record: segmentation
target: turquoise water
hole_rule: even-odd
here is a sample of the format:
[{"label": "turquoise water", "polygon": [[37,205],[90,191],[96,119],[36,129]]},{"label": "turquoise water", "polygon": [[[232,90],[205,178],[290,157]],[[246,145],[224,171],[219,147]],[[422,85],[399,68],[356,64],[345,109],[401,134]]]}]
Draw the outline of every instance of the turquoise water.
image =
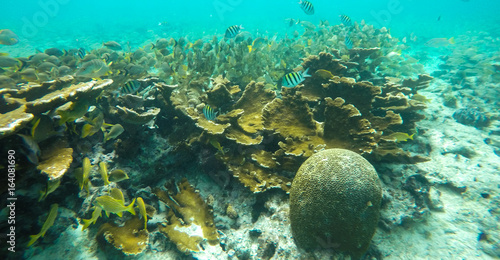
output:
[{"label": "turquoise water", "polygon": [[[354,22],[364,20],[369,24],[390,28],[393,36],[402,38],[413,33],[421,39],[440,37],[448,38],[464,34],[468,31],[490,31],[498,34],[500,2],[492,0],[480,0],[462,1],[458,0],[438,1],[419,1],[401,0],[379,1],[313,1],[316,14],[309,16],[302,11],[296,1],[254,1],[232,0],[192,1],[98,1],[52,0],[26,1],[2,0],[0,28],[8,28],[19,34],[21,41],[17,46],[10,47],[0,46],[0,51],[23,54],[39,49],[50,48],[98,47],[101,42],[112,40],[120,42],[130,42],[132,47],[139,47],[145,43],[154,41],[160,37],[170,37],[189,36],[193,38],[216,35],[222,36],[226,28],[235,24],[240,24],[252,34],[283,35],[290,30],[285,19],[290,18],[305,20],[317,24],[322,20],[328,20],[332,24],[340,23],[338,16],[342,14],[349,15]],[[167,26],[159,26],[159,22],[166,22]]]}]

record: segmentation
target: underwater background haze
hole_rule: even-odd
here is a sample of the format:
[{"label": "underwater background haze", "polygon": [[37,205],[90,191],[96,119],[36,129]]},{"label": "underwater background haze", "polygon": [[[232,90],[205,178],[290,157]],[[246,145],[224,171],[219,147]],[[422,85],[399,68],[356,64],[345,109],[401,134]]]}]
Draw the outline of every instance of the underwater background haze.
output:
[{"label": "underwater background haze", "polygon": [[[195,39],[203,36],[222,35],[227,27],[236,24],[244,26],[246,30],[253,34],[273,35],[278,34],[282,36],[290,30],[285,19],[291,18],[309,21],[316,24],[323,20],[327,20],[332,24],[340,23],[339,14],[349,15],[354,22],[364,20],[369,24],[390,29],[393,36],[402,38],[413,33],[423,40],[439,37],[448,38],[476,30],[489,31],[499,34],[499,17],[497,12],[500,8],[500,2],[493,0],[472,0],[468,1],[456,0],[432,1],[391,0],[375,1],[366,0],[352,1],[314,1],[315,15],[306,15],[295,0],[285,1],[255,1],[233,0],[187,1],[140,1],[128,0],[120,1],[32,0],[19,1],[11,0],[3,0],[0,12],[2,18],[0,22],[1,28],[9,28],[18,33],[21,38],[20,46],[32,51],[36,48],[47,48],[51,47],[66,48],[93,47],[107,40],[130,41],[132,47],[138,47],[156,37],[190,36]],[[0,51],[7,49],[0,45]]]}]

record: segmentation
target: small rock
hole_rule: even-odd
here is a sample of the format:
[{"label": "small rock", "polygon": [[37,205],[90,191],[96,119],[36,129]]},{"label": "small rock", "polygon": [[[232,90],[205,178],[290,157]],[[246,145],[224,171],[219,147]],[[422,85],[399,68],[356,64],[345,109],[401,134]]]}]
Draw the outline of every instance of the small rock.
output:
[{"label": "small rock", "polygon": [[484,127],[489,125],[490,121],[489,117],[482,112],[475,108],[461,108],[463,109],[459,109],[453,114],[453,118],[458,122],[462,124],[469,125],[476,127]]},{"label": "small rock", "polygon": [[228,204],[226,210],[226,215],[232,219],[236,219],[240,216],[238,214],[234,208],[231,204]]}]

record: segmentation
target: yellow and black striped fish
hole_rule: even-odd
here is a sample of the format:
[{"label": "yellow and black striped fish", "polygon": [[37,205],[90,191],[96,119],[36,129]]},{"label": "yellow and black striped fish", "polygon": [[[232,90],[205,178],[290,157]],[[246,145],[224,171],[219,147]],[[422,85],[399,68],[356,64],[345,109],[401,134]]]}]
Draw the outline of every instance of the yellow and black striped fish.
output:
[{"label": "yellow and black striped fish", "polygon": [[132,81],[128,81],[122,88],[122,93],[127,94],[131,94],[137,92],[141,85],[140,84],[137,80],[130,80]]},{"label": "yellow and black striped fish", "polygon": [[206,119],[210,121],[214,121],[217,116],[217,113],[219,112],[215,112],[212,107],[210,107],[207,103],[203,109],[203,113]]},{"label": "yellow and black striped fish", "polygon": [[225,38],[232,38],[236,36],[240,31],[241,29],[245,29],[240,25],[235,25],[228,27],[225,33]]},{"label": "yellow and black striped fish", "polygon": [[346,49],[350,49],[353,48],[353,43],[349,36],[347,35],[346,35],[345,39],[345,43],[344,41],[346,47],[348,48]]},{"label": "yellow and black striped fish", "polygon": [[299,2],[300,6],[307,15],[313,15],[314,13],[314,6],[308,1],[304,0],[300,0]]},{"label": "yellow and black striped fish", "polygon": [[307,74],[307,73],[309,69],[308,67],[304,72],[300,73],[301,72],[294,72],[286,74],[283,78],[282,85],[284,87],[294,87],[296,86],[305,80],[306,77],[311,77],[311,75]]},{"label": "yellow and black striped fish", "polygon": [[352,21],[349,16],[342,14],[344,15],[340,15],[340,19],[342,23],[343,24],[348,27],[351,27],[352,25]]},{"label": "yellow and black striped fish", "polygon": [[77,52],[77,56],[81,59],[83,59],[85,57],[86,53],[85,49],[83,48],[79,48]]}]

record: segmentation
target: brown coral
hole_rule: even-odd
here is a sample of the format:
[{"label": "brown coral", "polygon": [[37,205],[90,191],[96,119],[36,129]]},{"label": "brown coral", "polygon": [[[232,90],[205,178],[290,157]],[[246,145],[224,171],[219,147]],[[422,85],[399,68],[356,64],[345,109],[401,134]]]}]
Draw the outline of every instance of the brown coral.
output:
[{"label": "brown coral", "polygon": [[25,106],[22,106],[12,111],[8,112],[4,114],[0,114],[0,138],[2,138],[13,134],[23,128],[34,118],[33,114],[24,112],[25,110]]},{"label": "brown coral", "polygon": [[70,75],[53,81],[45,82],[41,84],[30,84],[22,85],[19,90],[0,91],[1,98],[7,105],[0,116],[0,138],[13,134],[26,126],[31,121],[34,116],[59,107],[70,101],[83,100],[93,100],[102,92],[105,87],[110,85],[113,81],[109,79],[100,81],[94,81],[76,84],[68,86],[73,79]]},{"label": "brown coral", "polygon": [[205,238],[211,246],[217,244],[218,240],[218,235],[213,218],[213,211],[203,200],[197,191],[190,185],[186,178],[176,185],[173,181],[166,186],[167,191],[157,189],[154,191],[158,198],[162,201],[171,209],[167,214],[166,222],[158,226],[161,233],[168,237],[171,241],[175,243],[180,251],[186,253],[194,252],[202,250],[199,245]]},{"label": "brown coral", "polygon": [[73,159],[72,154],[74,149],[66,147],[68,146],[66,141],[62,139],[58,140],[42,150],[41,161],[37,168],[39,170],[44,174],[48,175],[50,182],[61,178],[68,170]]},{"label": "brown coral", "polygon": [[116,249],[121,250],[124,254],[129,255],[137,255],[145,250],[149,242],[149,233],[143,227],[145,222],[137,217],[134,218],[127,220],[123,226],[119,226],[113,223],[105,223],[100,227],[98,232],[98,236],[102,236],[107,242],[113,245]]}]

